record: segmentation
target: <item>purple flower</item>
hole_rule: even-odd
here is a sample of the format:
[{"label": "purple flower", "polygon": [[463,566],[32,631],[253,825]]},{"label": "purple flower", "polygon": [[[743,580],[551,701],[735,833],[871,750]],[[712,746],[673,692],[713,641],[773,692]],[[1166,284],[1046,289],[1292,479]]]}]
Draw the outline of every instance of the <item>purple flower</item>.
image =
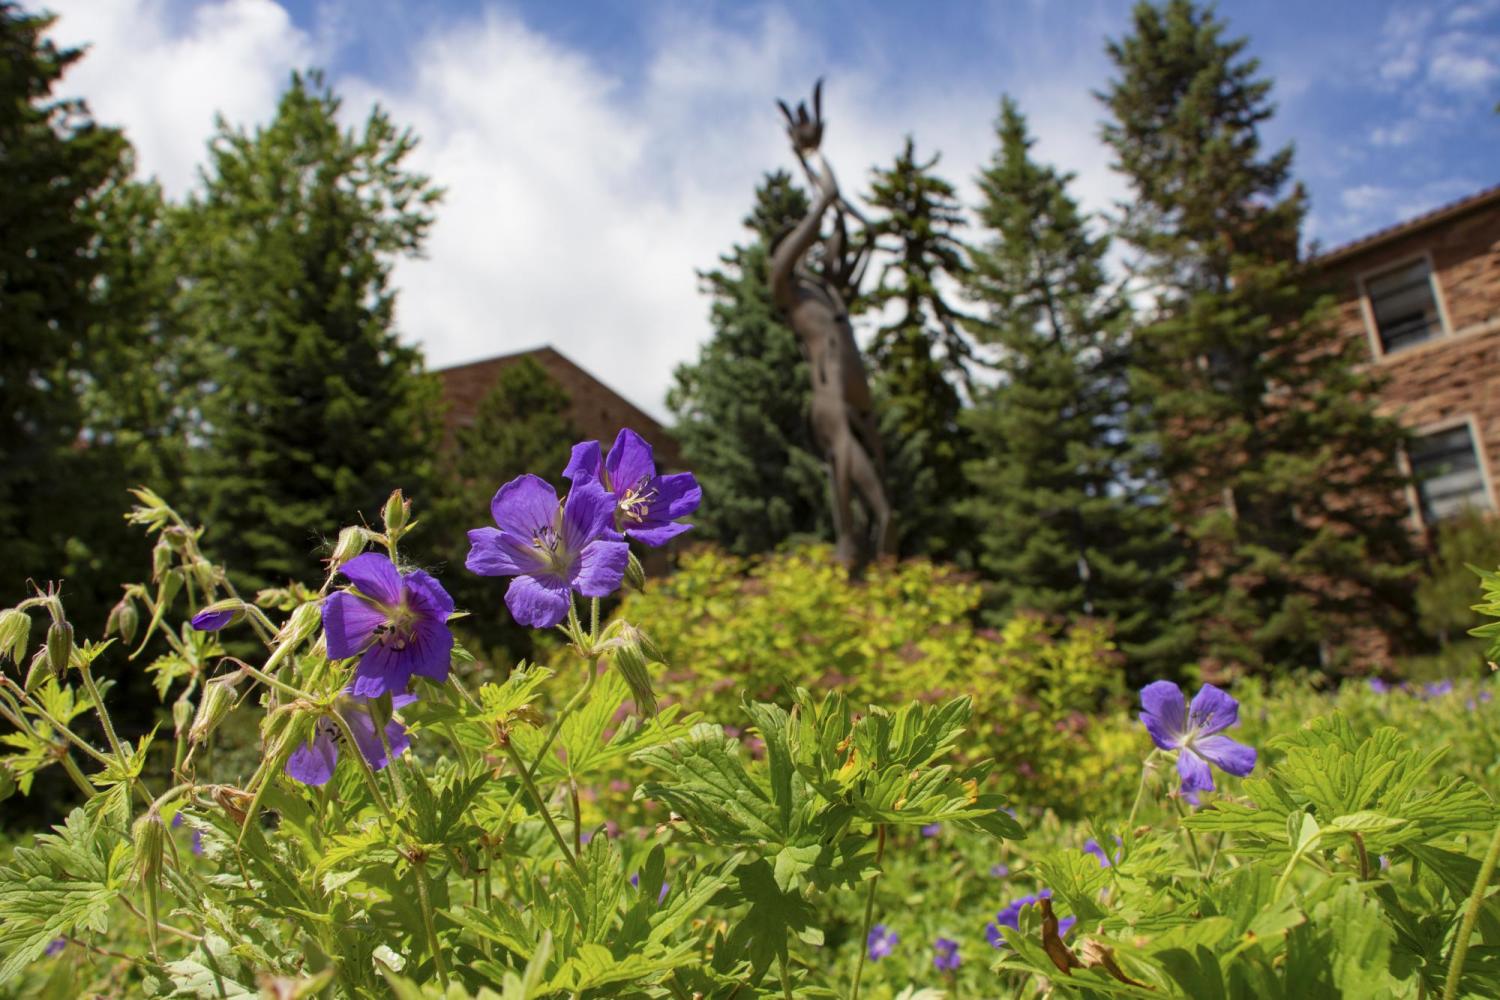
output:
[{"label": "purple flower", "polygon": [[935,822],[921,827],[920,832],[923,837],[930,838],[936,837],[941,833],[942,826],[940,822]]},{"label": "purple flower", "polygon": [[[1019,932],[1019,918],[1022,910],[1044,898],[1052,898],[1051,890],[1044,888],[1037,893],[1024,896],[1014,900],[997,913],[995,921],[986,926],[986,938],[994,948],[1001,948],[1007,945],[1000,927],[1008,927]],[[1059,920],[1058,932],[1060,937],[1066,936],[1076,922],[1076,918],[1070,916]]]},{"label": "purple flower", "polygon": [[631,429],[621,429],[607,457],[602,456],[598,441],[588,441],[575,445],[563,476],[573,482],[575,488],[583,482],[598,482],[613,496],[615,504],[615,527],[626,535],[652,546],[660,545],[692,528],[676,520],[692,513],[701,501],[701,490],[691,472],[657,476],[652,446]]},{"label": "purple flower", "polygon": [[867,952],[870,960],[877,961],[891,954],[899,940],[899,935],[882,924],[876,924],[871,929],[867,938]]},{"label": "purple flower", "polygon": [[47,957],[54,957],[61,953],[66,947],[68,942],[66,937],[59,937],[50,941],[44,948],[44,955]]},{"label": "purple flower", "polygon": [[355,591],[341,590],[328,595],[322,603],[322,619],[329,658],[336,661],[360,655],[350,693],[356,696],[368,698],[405,693],[413,673],[441,683],[447,680],[454,638],[446,623],[455,603],[434,577],[419,569],[401,575],[387,556],[372,552],[356,556],[338,570],[354,585]]},{"label": "purple flower", "polygon": [[527,474],[512,480],[497,491],[490,508],[497,526],[474,529],[467,534],[472,545],[465,566],[474,573],[487,576],[514,576],[504,599],[517,623],[547,629],[566,619],[573,590],[586,597],[605,597],[619,587],[629,558],[628,545],[612,530],[614,499],[600,484],[590,481],[576,484],[560,507],[555,489],[537,476]]},{"label": "purple flower", "polygon": [[990,875],[997,878],[1004,878],[1009,876],[1010,870],[1006,864],[1002,863],[997,863],[990,868]]},{"label": "purple flower", "polygon": [[1430,683],[1423,686],[1423,698],[1435,698],[1447,695],[1453,691],[1454,686],[1451,680],[1444,680]]},{"label": "purple flower", "polygon": [[[385,739],[383,744],[370,711],[369,699],[343,694],[335,701],[334,709],[347,725],[361,754],[373,770],[383,769],[390,762],[385,749],[388,743],[391,756],[399,756],[409,748],[410,742],[404,725],[393,718],[384,727]],[[322,786],[333,774],[344,737],[342,728],[333,720],[325,716],[318,719],[307,742],[292,753],[286,763],[285,772],[297,781],[313,786]],[[399,709],[417,700],[415,695],[399,694],[392,697],[392,708]]]},{"label": "purple flower", "polygon": [[1171,681],[1156,681],[1141,690],[1141,701],[1144,711],[1139,715],[1157,747],[1166,750],[1179,750],[1177,764],[1183,793],[1210,791],[1215,788],[1209,764],[1215,765],[1227,773],[1241,777],[1248,775],[1256,764],[1257,750],[1219,734],[1237,722],[1238,701],[1212,684],[1204,684],[1189,707],[1180,688]]},{"label": "purple flower", "polygon": [[1369,689],[1373,692],[1379,694],[1387,694],[1391,689],[1391,685],[1380,677],[1370,677],[1367,682]]},{"label": "purple flower", "polygon": [[933,962],[934,968],[940,971],[949,971],[956,970],[961,964],[961,958],[959,954],[959,942],[939,936],[934,942],[934,953]]},{"label": "purple flower", "polygon": [[200,611],[189,620],[192,628],[198,631],[218,631],[231,624],[240,613],[237,609],[215,609],[211,607]]},{"label": "purple flower", "polygon": [[203,831],[200,829],[194,829],[191,839],[191,850],[194,855],[200,857],[204,855],[203,838]]},{"label": "purple flower", "polygon": [[[670,882],[663,880],[658,894],[657,901],[658,906],[666,900],[670,890]],[[629,881],[632,887],[639,888],[639,883],[640,877],[638,873],[631,875]]]},{"label": "purple flower", "polygon": [[[1086,840],[1083,846],[1083,851],[1095,855],[1101,868],[1108,868],[1112,866],[1113,861],[1096,839],[1091,838]],[[1120,845],[1120,838],[1116,837],[1116,844]],[[1118,860],[1119,851],[1117,851],[1114,860]]]}]

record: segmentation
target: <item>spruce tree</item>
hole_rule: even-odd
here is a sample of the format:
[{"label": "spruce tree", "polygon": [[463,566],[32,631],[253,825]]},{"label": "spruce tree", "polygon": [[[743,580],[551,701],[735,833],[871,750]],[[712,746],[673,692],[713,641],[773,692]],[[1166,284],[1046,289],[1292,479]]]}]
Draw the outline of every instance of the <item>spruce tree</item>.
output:
[{"label": "spruce tree", "polygon": [[754,208],[744,223],[754,237],[722,257],[722,267],[700,275],[703,289],[713,298],[710,317],[714,332],[695,363],[678,367],[668,399],[685,462],[698,478],[705,495],[694,534],[742,554],[764,552],[795,536],[827,537],[829,530],[828,476],[808,428],[809,374],[796,335],[775,316],[767,280],[768,252],[810,208],[807,198],[785,171],[768,174],[756,191]]},{"label": "spruce tree", "polygon": [[52,93],[82,51],[58,48],[46,35],[54,18],[30,15],[7,1],[0,4],[0,548],[5,576],[0,582],[0,605],[28,596],[24,582],[66,580],[65,596],[81,635],[103,623],[103,611],[118,595],[117,582],[132,570],[118,557],[128,535],[118,515],[128,503],[127,479],[119,470],[118,454],[90,436],[83,390],[101,368],[92,331],[109,310],[98,288],[105,266],[101,242],[112,192],[129,180],[129,145],[118,130],[97,126],[81,102],[57,99]]},{"label": "spruce tree", "polygon": [[967,273],[966,249],[956,233],[965,223],[953,186],[933,172],[939,156],[920,162],[910,138],[889,168],[874,170],[870,203],[882,213],[872,226],[877,239],[887,239],[894,256],[882,267],[876,287],[853,307],[895,312],[890,322],[877,328],[870,348],[874,388],[882,411],[881,430],[886,453],[887,481],[901,486],[890,490],[904,553],[953,558],[964,549],[968,533],[954,507],[967,491],[962,465],[973,451],[959,419],[968,385],[972,348],[961,326],[967,318],[947,300],[942,285],[960,282]]},{"label": "spruce tree", "polygon": [[1008,97],[997,125],[999,148],[980,178],[979,220],[990,239],[972,252],[968,292],[985,313],[974,329],[979,339],[1000,349],[1000,383],[982,391],[966,418],[981,456],[966,465],[975,495],[963,508],[976,525],[978,562],[985,575],[990,618],[1001,621],[1024,609],[1065,617],[1084,615],[1112,619],[1120,646],[1138,678],[1175,671],[1185,651],[1183,631],[1175,625],[1174,575],[1182,566],[1167,513],[1133,447],[1131,422],[1137,407],[1126,380],[1126,309],[1105,276],[1109,238],[1091,234],[1089,221],[1067,190],[1072,177],[1033,160],[1025,119]]},{"label": "spruce tree", "polygon": [[1175,0],[1163,6],[1137,5],[1131,35],[1107,47],[1119,75],[1101,97],[1113,117],[1102,133],[1136,194],[1120,232],[1141,256],[1140,272],[1155,302],[1136,338],[1135,380],[1154,408],[1155,442],[1177,515],[1194,543],[1188,583],[1201,651],[1211,669],[1268,670],[1344,663],[1375,622],[1393,634],[1410,633],[1412,561],[1403,519],[1402,477],[1394,459],[1403,438],[1396,424],[1374,413],[1375,379],[1358,368],[1362,344],[1341,334],[1298,252],[1306,195],[1290,178],[1292,149],[1263,150],[1259,130],[1271,118],[1270,87],[1241,39],[1227,39],[1225,23],[1189,0]]},{"label": "spruce tree", "polygon": [[249,133],[222,124],[211,145],[203,192],[185,207],[181,225],[193,255],[185,259],[184,317],[210,353],[206,374],[211,390],[201,399],[205,438],[194,454],[195,514],[212,526],[208,543],[248,585],[308,576],[320,541],[363,514],[373,522],[386,495],[395,487],[425,498],[434,447],[435,385],[422,378],[419,352],[400,343],[393,327],[395,297],[388,280],[395,257],[419,251],[438,193],[427,180],[402,166],[416,141],[377,107],[359,130],[344,131],[338,123],[339,100],[315,73],[294,76],[270,124]]},{"label": "spruce tree", "polygon": [[531,654],[533,630],[516,625],[508,612],[497,607],[499,595],[491,580],[468,573],[463,567],[468,550],[467,530],[491,524],[490,502],[501,485],[525,473],[541,475],[564,493],[568,485],[561,477],[573,444],[582,437],[568,417],[570,398],[564,389],[532,358],[524,358],[502,370],[492,388],[479,402],[472,424],[455,431],[441,484],[442,494],[424,530],[412,536],[414,551],[431,555],[431,561],[445,569],[442,581],[460,609],[475,612],[458,623],[468,646],[491,654],[498,652],[513,662]]}]

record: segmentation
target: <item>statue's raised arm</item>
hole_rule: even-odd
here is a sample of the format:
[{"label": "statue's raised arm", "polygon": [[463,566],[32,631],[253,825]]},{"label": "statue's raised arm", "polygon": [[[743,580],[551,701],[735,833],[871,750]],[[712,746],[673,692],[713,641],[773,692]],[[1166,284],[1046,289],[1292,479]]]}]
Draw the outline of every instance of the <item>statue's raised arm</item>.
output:
[{"label": "statue's raised arm", "polygon": [[[871,556],[895,555],[895,527],[882,482],[882,452],[867,378],[850,322],[847,301],[856,294],[872,244],[864,216],[842,198],[832,170],[821,150],[824,127],[820,79],[813,90],[811,114],[806,103],[799,103],[795,112],[783,101],[777,101],[784,116],[791,145],[815,192],[809,211],[774,248],[769,263],[769,281],[774,307],[798,336],[812,371],[811,421],[814,438],[829,467],[838,558],[856,570]],[[853,501],[856,493],[865,510],[868,532],[857,531]],[[860,239],[849,238],[845,214],[855,217],[866,228]],[[822,237],[824,242],[820,266],[811,266],[807,254]],[[831,208],[836,214],[829,234],[823,238],[823,220]]]}]

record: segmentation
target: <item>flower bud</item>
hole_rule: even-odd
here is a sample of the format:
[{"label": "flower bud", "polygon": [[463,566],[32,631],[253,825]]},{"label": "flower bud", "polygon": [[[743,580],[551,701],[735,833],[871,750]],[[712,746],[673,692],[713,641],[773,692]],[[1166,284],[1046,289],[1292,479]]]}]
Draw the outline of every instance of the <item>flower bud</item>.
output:
[{"label": "flower bud", "polygon": [[50,668],[50,659],[45,645],[35,652],[30,661],[24,683],[24,687],[27,692],[34,692],[46,678]]},{"label": "flower bud", "polygon": [[613,662],[629,688],[638,713],[644,716],[656,715],[657,703],[651,682],[647,658],[641,642],[642,634],[632,626],[626,625],[622,628],[619,641],[614,651]]},{"label": "flower bud", "polygon": [[152,581],[159,580],[166,571],[171,567],[173,560],[173,552],[163,539],[153,548],[152,557]]},{"label": "flower bud", "polygon": [[25,653],[29,638],[31,623],[30,617],[26,612],[13,608],[0,611],[0,657],[8,657],[14,662],[19,665]]},{"label": "flower bud", "polygon": [[185,697],[180,697],[173,702],[172,711],[174,726],[174,733],[180,737],[192,722],[195,714],[194,706],[191,700]]},{"label": "flower bud", "polygon": [[155,883],[159,878],[162,870],[163,854],[167,828],[154,808],[149,810],[136,821],[133,828],[133,839],[135,850],[135,873],[143,884]]},{"label": "flower bud", "polygon": [[73,648],[73,627],[65,620],[55,620],[48,629],[46,645],[49,666],[54,676],[60,680],[65,675]]},{"label": "flower bud", "polygon": [[[331,568],[337,568],[363,552],[369,541],[369,534],[363,527],[357,526],[344,527],[340,533],[331,557]],[[389,501],[386,515],[389,519]]]},{"label": "flower bud", "polygon": [[139,616],[133,600],[127,596],[114,606],[110,611],[106,625],[106,634],[118,634],[127,646],[133,643],[139,624]]},{"label": "flower bud", "polygon": [[321,602],[313,601],[300,604],[289,617],[282,628],[283,641],[299,643],[316,633],[322,622]]},{"label": "flower bud", "polygon": [[383,518],[388,536],[399,535],[408,523],[410,514],[411,505],[410,501],[405,500],[402,491],[398,489],[392,492],[385,505],[383,512]]},{"label": "flower bud", "polygon": [[245,615],[245,605],[239,598],[226,598],[206,606],[193,616],[190,623],[196,631],[217,631],[243,619]]},{"label": "flower bud", "polygon": [[210,736],[231,710],[237,698],[237,686],[244,676],[243,671],[236,671],[209,681],[205,686],[198,710],[188,731],[189,743],[201,744]]},{"label": "flower bud", "polygon": [[632,551],[628,553],[628,559],[623,581],[637,591],[645,591],[645,574],[643,566],[635,553]]}]

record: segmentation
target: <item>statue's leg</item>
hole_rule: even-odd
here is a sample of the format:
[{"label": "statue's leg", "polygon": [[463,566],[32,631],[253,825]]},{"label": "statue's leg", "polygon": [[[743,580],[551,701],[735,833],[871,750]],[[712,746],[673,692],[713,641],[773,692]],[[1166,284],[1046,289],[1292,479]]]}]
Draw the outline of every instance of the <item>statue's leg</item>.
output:
[{"label": "statue's leg", "polygon": [[854,443],[846,437],[828,449],[833,491],[833,516],[836,544],[836,559],[847,567],[854,568],[859,561],[860,546],[854,531],[850,454],[859,449],[849,447]]},{"label": "statue's leg", "polygon": [[876,557],[896,555],[896,529],[891,508],[878,472],[868,452],[851,438],[849,452],[849,475],[869,513]]}]

